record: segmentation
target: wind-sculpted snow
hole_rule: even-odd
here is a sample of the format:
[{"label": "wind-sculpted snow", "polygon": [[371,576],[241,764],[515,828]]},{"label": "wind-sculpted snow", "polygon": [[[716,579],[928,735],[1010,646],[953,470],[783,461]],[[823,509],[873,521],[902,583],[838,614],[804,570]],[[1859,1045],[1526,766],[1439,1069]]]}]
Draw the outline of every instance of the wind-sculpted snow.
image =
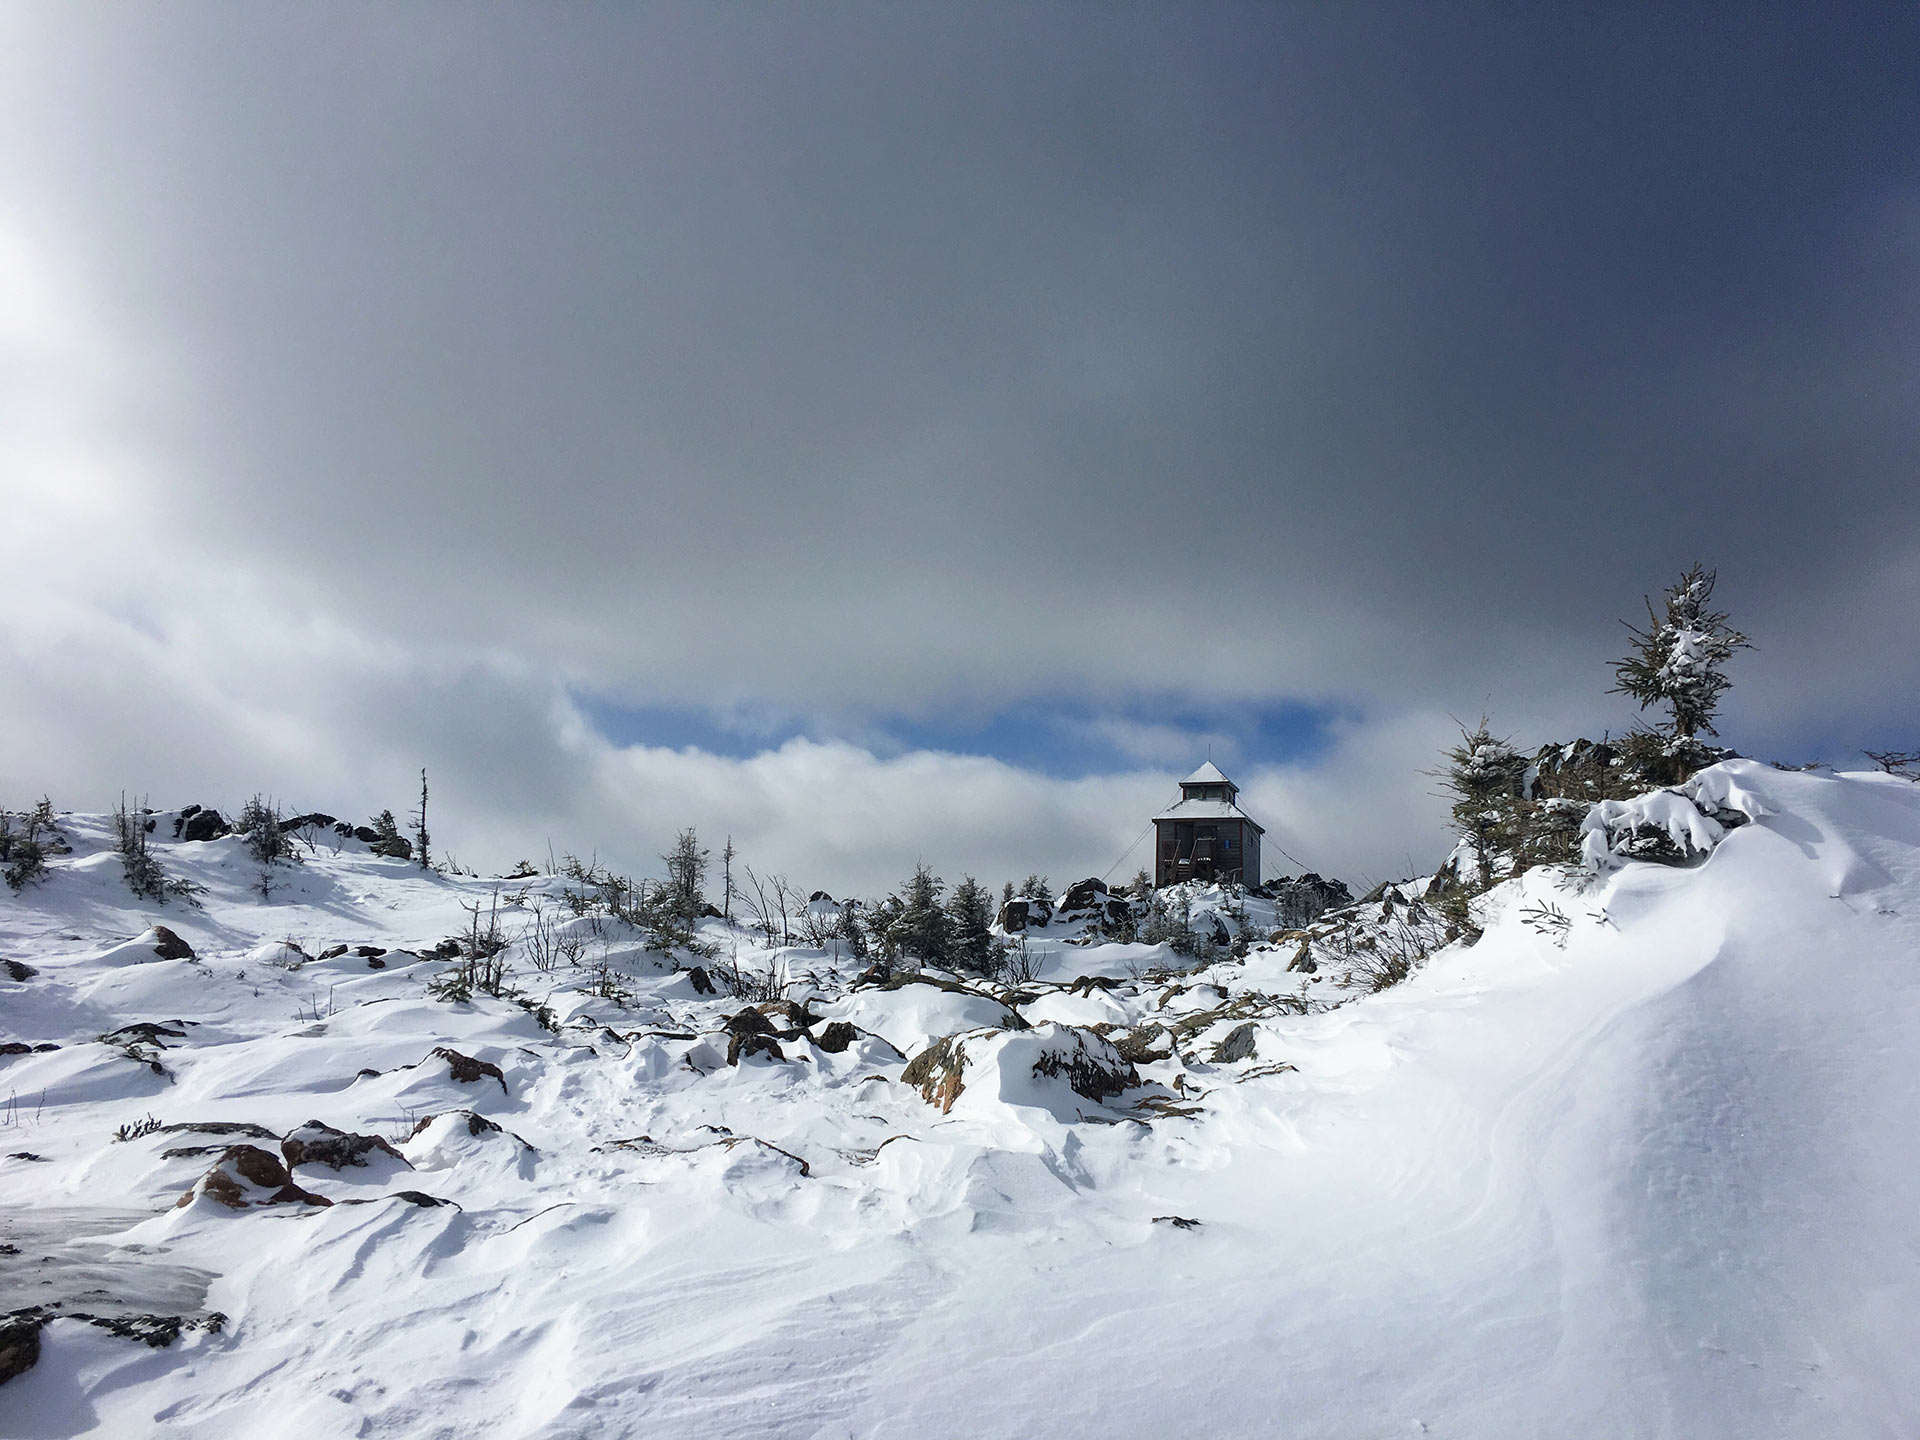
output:
[{"label": "wind-sculpted snow", "polygon": [[[787,974],[786,1004],[709,993],[610,923],[578,965],[537,970],[519,939],[507,953],[515,997],[434,998],[453,961],[428,958],[495,886],[327,844],[277,875],[263,903],[236,839],[153,844],[166,871],[205,887],[201,907],[137,905],[102,859],[99,822],[63,816],[74,849],[0,915],[0,1171],[0,1291],[32,1366],[0,1385],[0,1434],[27,1436],[1031,1436],[1902,1436],[1920,1410],[1920,1244],[1912,1223],[1920,1181],[1920,790],[1894,778],[1793,775],[1732,761],[1621,817],[1693,848],[1713,825],[1710,865],[1640,864],[1610,847],[1606,873],[1535,871],[1477,901],[1478,945],[1446,945],[1414,882],[1190,972],[1162,946],[1082,944],[1084,923],[1029,929],[1038,978],[1015,988],[954,976],[857,983],[861,966],[827,950],[769,951],[714,921],[702,933],[747,972]],[[563,876],[499,883],[507,932],[566,911]],[[1397,934],[1412,948],[1409,978],[1370,994],[1362,959]],[[148,931],[161,922],[195,954],[165,959]],[[1263,936],[1272,911],[1249,900],[1245,930]]]}]

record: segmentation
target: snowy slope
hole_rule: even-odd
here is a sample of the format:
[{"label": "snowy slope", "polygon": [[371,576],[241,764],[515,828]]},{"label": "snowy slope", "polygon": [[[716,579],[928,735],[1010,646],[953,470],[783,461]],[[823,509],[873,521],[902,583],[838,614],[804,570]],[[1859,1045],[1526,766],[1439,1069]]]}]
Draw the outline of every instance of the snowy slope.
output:
[{"label": "snowy slope", "polygon": [[[726,1064],[731,997],[703,995],[667,962],[614,947],[629,1003],[603,1001],[541,976],[560,1034],[507,1001],[430,999],[431,959],[287,961],[337,942],[421,951],[465,926],[462,903],[492,889],[351,851],[315,854],[263,905],[236,841],[155,847],[168,869],[208,885],[203,911],[132,904],[93,822],[74,819],[75,857],[0,908],[0,954],[40,973],[0,984],[0,1038],[62,1047],[0,1059],[0,1151],[45,1158],[0,1161],[1,1310],[45,1301],[27,1292],[48,1274],[94,1305],[227,1319],[154,1349],[71,1318],[46,1325],[38,1365],[0,1386],[0,1435],[218,1435],[259,1428],[290,1436],[997,1435],[1895,1436],[1916,1433],[1920,1191],[1920,788],[1890,778],[1794,775],[1733,761],[1717,769],[1765,811],[1689,870],[1629,863],[1575,895],[1539,872],[1497,892],[1487,934],[1379,995],[1266,1002],[1301,989],[1283,945],[1175,982],[1150,975],[1159,947],[1038,945],[1044,983],[999,999],[923,985],[849,990],[850,968],[817,951],[782,956],[820,1022],[767,1055]],[[115,1142],[114,1128],[150,1114],[164,1124],[246,1123],[281,1137],[309,1120],[389,1139],[404,1158],[291,1177],[335,1205],[175,1206],[231,1137],[173,1131]],[[1197,1016],[1169,1058],[1142,1061],[1137,1088],[1095,1102],[1026,1072],[1053,1036]],[[972,1042],[965,1089],[944,1114],[901,1079],[905,1062],[949,1030],[996,1024],[1006,998],[1036,1030]],[[168,1074],[95,1038],[136,1022],[181,1021],[150,1054]],[[198,960],[159,960],[135,937],[157,918],[193,943]],[[1522,910],[1545,900],[1571,918],[1561,938],[1527,924]],[[1247,1013],[1256,1015],[1251,1056],[1211,1058]],[[463,1083],[437,1047],[499,1068]],[[816,1044],[835,1018],[861,1030],[845,1051]]]}]

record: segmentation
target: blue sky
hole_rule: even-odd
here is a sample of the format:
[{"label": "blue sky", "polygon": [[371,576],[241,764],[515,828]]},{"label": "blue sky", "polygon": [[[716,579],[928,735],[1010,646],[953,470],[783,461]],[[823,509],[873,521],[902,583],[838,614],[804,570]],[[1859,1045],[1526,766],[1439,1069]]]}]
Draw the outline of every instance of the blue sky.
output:
[{"label": "blue sky", "polygon": [[576,691],[574,703],[602,736],[615,744],[699,750],[736,759],[763,753],[795,737],[852,742],[883,756],[917,749],[984,756],[1055,779],[1156,769],[1182,775],[1209,756],[1229,770],[1263,765],[1315,763],[1329,753],[1337,723],[1361,719],[1357,709],[1307,702],[1211,704],[1175,695],[1141,698],[1123,705],[1101,706],[1065,698],[1025,701],[986,713],[935,718],[898,715],[842,720],[690,706],[636,706]]}]

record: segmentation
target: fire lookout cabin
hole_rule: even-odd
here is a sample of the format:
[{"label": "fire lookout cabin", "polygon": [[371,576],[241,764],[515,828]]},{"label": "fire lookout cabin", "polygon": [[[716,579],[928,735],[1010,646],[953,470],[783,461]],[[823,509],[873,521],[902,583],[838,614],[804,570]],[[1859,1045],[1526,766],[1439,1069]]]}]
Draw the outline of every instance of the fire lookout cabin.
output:
[{"label": "fire lookout cabin", "polygon": [[1156,888],[1188,881],[1208,882],[1235,877],[1249,887],[1261,883],[1261,837],[1265,830],[1237,804],[1238,787],[1210,761],[1180,783],[1181,800],[1154,818],[1156,837],[1156,863],[1154,881]]}]

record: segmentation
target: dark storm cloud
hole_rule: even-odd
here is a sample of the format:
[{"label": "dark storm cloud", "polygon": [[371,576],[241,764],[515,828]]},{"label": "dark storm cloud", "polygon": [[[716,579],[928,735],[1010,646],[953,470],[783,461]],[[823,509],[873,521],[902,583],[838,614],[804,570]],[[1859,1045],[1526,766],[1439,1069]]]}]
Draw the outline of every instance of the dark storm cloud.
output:
[{"label": "dark storm cloud", "polygon": [[762,707],[809,734],[953,719],[986,733],[1034,704],[1132,721],[1170,692],[1186,703],[1494,710],[1526,723],[1620,727],[1628,713],[1600,697],[1622,614],[1696,556],[1721,566],[1724,597],[1766,648],[1744,659],[1734,706],[1751,733],[1830,740],[1902,714],[1916,682],[1913,493],[1920,394],[1920,24],[1912,7],[933,7],[22,7],[9,13],[1,166],[14,219],[76,274],[101,328],[138,360],[113,425],[144,458],[161,521],[222,564],[289,576],[288,602],[403,647],[465,646],[517,657],[615,705]]}]

